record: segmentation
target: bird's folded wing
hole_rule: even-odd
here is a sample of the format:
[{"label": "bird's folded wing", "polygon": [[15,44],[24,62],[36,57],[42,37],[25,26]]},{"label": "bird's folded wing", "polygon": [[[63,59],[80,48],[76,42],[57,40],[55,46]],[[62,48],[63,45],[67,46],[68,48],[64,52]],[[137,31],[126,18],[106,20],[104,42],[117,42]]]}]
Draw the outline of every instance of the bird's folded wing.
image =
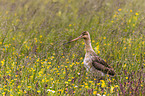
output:
[{"label": "bird's folded wing", "polygon": [[111,68],[111,66],[106,63],[103,59],[98,56],[92,56],[92,62],[96,62],[101,64],[105,66],[106,67]]},{"label": "bird's folded wing", "polygon": [[114,76],[115,75],[115,71],[111,68],[109,68],[97,62],[92,62],[92,64],[95,68],[96,69],[103,72],[103,73],[108,74]]}]

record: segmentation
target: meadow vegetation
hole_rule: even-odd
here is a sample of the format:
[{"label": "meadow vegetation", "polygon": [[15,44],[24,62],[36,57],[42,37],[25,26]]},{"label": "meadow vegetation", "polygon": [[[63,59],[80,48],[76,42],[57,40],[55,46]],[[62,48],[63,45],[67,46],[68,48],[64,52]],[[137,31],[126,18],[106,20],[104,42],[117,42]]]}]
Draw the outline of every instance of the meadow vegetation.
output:
[{"label": "meadow vegetation", "polygon": [[[0,71],[0,96],[31,96],[60,96],[58,95],[65,96],[99,96],[103,95],[108,96],[143,96],[145,93],[145,22],[145,0],[0,0]],[[79,40],[76,42],[71,43],[67,45],[62,44],[79,36],[84,31],[89,31],[91,36],[92,44],[95,51],[99,56],[107,61],[115,70],[117,74],[117,78],[107,76],[107,74],[103,80],[97,80],[99,78],[91,77],[84,67],[83,60],[85,53],[83,40]]]}]

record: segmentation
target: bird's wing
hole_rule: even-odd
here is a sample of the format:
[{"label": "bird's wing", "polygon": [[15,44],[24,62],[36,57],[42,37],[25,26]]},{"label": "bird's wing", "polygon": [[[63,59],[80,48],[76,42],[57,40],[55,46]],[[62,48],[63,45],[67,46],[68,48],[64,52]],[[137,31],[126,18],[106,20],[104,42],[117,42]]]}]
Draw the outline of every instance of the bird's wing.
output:
[{"label": "bird's wing", "polygon": [[115,74],[115,70],[114,72],[113,67],[112,69],[110,65],[109,65],[102,59],[98,56],[92,56],[92,64],[95,68],[96,69],[103,72],[103,73],[108,74],[114,76]]},{"label": "bird's wing", "polygon": [[101,58],[98,56],[92,56],[91,59],[92,57],[92,62],[96,62],[101,64],[105,66],[106,67],[111,68],[111,66],[106,63],[108,62],[106,62]]},{"label": "bird's wing", "polygon": [[108,74],[114,76],[115,75],[115,71],[111,68],[106,67],[103,65],[97,62],[92,62],[92,64],[94,67],[96,69],[106,74]]}]

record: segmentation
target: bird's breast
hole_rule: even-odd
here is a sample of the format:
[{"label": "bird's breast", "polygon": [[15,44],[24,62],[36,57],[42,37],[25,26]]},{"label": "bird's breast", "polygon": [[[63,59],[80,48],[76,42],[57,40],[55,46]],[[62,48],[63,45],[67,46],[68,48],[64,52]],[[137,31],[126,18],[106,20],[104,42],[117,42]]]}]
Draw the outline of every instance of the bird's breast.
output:
[{"label": "bird's breast", "polygon": [[92,64],[92,61],[89,55],[86,54],[84,60],[84,66],[86,67],[87,71],[91,68]]}]

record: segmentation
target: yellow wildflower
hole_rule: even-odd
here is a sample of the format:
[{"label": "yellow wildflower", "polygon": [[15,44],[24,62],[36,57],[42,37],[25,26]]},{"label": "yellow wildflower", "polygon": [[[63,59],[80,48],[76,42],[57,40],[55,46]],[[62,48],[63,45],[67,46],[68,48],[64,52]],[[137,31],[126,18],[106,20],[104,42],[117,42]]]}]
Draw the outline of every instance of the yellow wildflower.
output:
[{"label": "yellow wildflower", "polygon": [[90,87],[86,86],[84,87],[87,89]]},{"label": "yellow wildflower", "polygon": [[132,12],[132,10],[129,11]]},{"label": "yellow wildflower", "polygon": [[139,13],[135,13],[135,15],[139,15]]},{"label": "yellow wildflower", "polygon": [[42,38],[42,35],[40,35],[40,38]]},{"label": "yellow wildflower", "polygon": [[128,77],[125,78],[128,79]]},{"label": "yellow wildflower", "polygon": [[51,62],[48,62],[48,64],[51,64]]},{"label": "yellow wildflower", "polygon": [[71,25],[73,24],[69,24],[69,27],[73,26]]},{"label": "yellow wildflower", "polygon": [[97,91],[94,91],[93,94],[96,95],[97,93]]},{"label": "yellow wildflower", "polygon": [[123,9],[118,9],[118,11],[121,11]]},{"label": "yellow wildflower", "polygon": [[36,92],[40,93],[42,91],[39,90]]},{"label": "yellow wildflower", "polygon": [[110,93],[113,93],[114,88],[115,87],[111,86],[110,91]]},{"label": "yellow wildflower", "polygon": [[27,86],[29,88],[33,88],[31,86]]},{"label": "yellow wildflower", "polygon": [[92,40],[92,42],[95,42],[95,40]]}]

